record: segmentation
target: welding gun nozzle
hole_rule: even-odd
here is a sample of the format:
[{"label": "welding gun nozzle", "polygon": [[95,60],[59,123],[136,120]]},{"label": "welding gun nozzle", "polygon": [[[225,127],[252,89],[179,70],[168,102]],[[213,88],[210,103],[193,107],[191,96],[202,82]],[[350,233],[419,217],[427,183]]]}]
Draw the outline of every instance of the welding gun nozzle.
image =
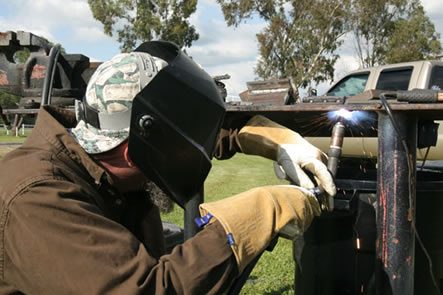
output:
[{"label": "welding gun nozzle", "polygon": [[[327,167],[333,177],[336,175],[338,167],[339,161],[342,151],[343,142],[345,131],[345,126],[342,121],[338,121],[333,127],[330,145],[328,152],[328,158]],[[326,196],[326,203],[328,211],[333,211],[334,205],[334,201],[332,196]]]},{"label": "welding gun nozzle", "polygon": [[340,121],[334,125],[332,132],[331,140],[329,149],[328,154],[328,161],[327,165],[329,170],[333,176],[335,176],[337,171],[339,159],[341,155],[343,143],[343,140],[345,132],[345,125]]}]

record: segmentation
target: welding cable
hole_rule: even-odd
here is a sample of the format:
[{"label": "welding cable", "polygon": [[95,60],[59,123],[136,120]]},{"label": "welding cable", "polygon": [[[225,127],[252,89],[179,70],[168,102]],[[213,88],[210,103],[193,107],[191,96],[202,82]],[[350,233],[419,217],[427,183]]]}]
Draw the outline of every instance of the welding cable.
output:
[{"label": "welding cable", "polygon": [[[407,146],[405,137],[401,135],[399,127],[394,117],[391,109],[387,101],[386,97],[388,97],[388,95],[386,94],[381,94],[380,97],[380,99],[388,115],[395,130],[397,134],[400,138],[403,145],[405,149],[405,151],[409,151],[408,147]],[[389,95],[389,97],[396,97],[393,95]]]},{"label": "welding cable", "polygon": [[52,93],[52,89],[55,72],[56,71],[58,58],[60,54],[60,45],[55,45],[57,46],[52,47],[49,54],[49,59],[45,74],[45,76],[42,91],[41,106],[50,104],[51,103]]},{"label": "welding cable", "polygon": [[426,150],[425,155],[423,159],[422,164],[420,170],[421,171],[423,171],[425,164],[427,160],[427,159],[431,146],[428,146]]},{"label": "welding cable", "polygon": [[53,83],[55,74],[57,67],[58,60],[61,52],[60,46],[56,46],[58,49],[53,61],[52,69],[51,73],[51,77],[49,85],[47,101],[47,102],[49,106],[52,102],[52,95]]},{"label": "welding cable", "polygon": [[[386,98],[388,95],[386,94],[381,94],[380,99],[388,115],[397,135],[400,139],[406,154],[408,167],[409,203],[410,208],[412,208],[412,190],[410,180],[412,176],[412,159],[409,158],[410,151],[405,138],[401,135],[400,130],[390,107],[388,103]],[[412,222],[412,227],[414,231],[416,238],[428,261],[429,265],[429,270],[432,282],[434,286],[438,293],[438,294],[442,295],[439,288],[434,275],[433,270],[433,265],[432,260],[426,248],[421,239],[416,226],[416,217],[413,213]],[[394,98],[397,96],[389,94],[389,97]]]}]

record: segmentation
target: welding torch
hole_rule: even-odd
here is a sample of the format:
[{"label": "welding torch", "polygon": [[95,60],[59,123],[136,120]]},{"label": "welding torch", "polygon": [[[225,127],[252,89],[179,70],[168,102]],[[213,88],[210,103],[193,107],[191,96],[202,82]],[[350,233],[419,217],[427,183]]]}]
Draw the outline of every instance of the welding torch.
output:
[{"label": "welding torch", "polygon": [[[338,120],[333,127],[328,155],[327,167],[332,176],[335,177],[337,171],[340,155],[341,157],[344,136],[345,132],[345,126],[343,122],[343,117],[340,116]],[[319,186],[311,189],[308,189],[317,199],[324,209],[330,212],[334,210],[334,201],[333,196],[329,196],[324,190],[321,186]],[[288,179],[286,174],[280,167],[278,163],[274,162],[274,171],[278,178],[283,179]]]},{"label": "welding torch", "polygon": [[[331,140],[328,155],[327,167],[333,178],[336,174],[342,150],[343,140],[345,132],[345,126],[343,123],[343,118],[340,118],[338,122],[334,126],[332,130]],[[238,294],[264,251],[252,260],[240,276],[233,283],[227,294],[230,295]],[[320,185],[315,188],[310,190],[316,197],[320,204],[325,204],[326,209],[329,211],[333,211],[334,207],[334,203],[333,196],[329,196]],[[293,240],[299,233],[296,227],[292,224],[288,224],[283,227],[279,233],[280,236]],[[274,169],[277,177],[284,179],[286,177],[285,173],[281,170],[276,162],[274,162]],[[266,250],[272,251],[277,242],[278,236],[271,241],[271,243]]]},{"label": "welding torch", "polygon": [[[328,156],[327,167],[332,176],[335,177],[337,172],[339,161],[342,151],[343,142],[345,131],[345,126],[341,118],[334,126],[332,130],[331,140],[328,152]],[[320,186],[310,190],[316,197],[321,205],[322,203],[326,208],[326,210],[330,212],[334,210],[334,200],[333,196],[327,195],[323,188]]]},{"label": "welding torch", "polygon": [[[336,174],[340,158],[342,151],[343,142],[345,131],[345,126],[340,118],[338,122],[334,126],[332,130],[331,140],[328,155],[327,167],[333,178]],[[239,294],[239,293],[256,264],[264,251],[253,259],[240,276],[233,283],[227,294],[230,295]],[[313,189],[309,189],[316,197],[320,204],[325,204],[327,211],[331,212],[334,208],[334,201],[333,196],[328,195],[321,186],[319,186]],[[288,224],[283,227],[279,233],[280,236],[292,240],[299,234],[298,230],[293,224]],[[274,161],[274,169],[277,177],[284,179],[286,176]],[[266,250],[272,251],[276,244],[278,239],[278,236],[271,241],[271,243]]]}]

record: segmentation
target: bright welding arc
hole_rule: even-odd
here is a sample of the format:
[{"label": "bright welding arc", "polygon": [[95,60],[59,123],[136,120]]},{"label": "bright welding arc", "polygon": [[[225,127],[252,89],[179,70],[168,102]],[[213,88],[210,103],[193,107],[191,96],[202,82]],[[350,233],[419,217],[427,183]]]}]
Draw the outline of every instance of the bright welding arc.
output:
[{"label": "bright welding arc", "polygon": [[356,124],[360,123],[362,121],[371,119],[368,113],[363,111],[352,111],[345,109],[340,109],[340,110],[328,112],[328,119],[335,122],[338,121],[345,121],[349,123]]}]

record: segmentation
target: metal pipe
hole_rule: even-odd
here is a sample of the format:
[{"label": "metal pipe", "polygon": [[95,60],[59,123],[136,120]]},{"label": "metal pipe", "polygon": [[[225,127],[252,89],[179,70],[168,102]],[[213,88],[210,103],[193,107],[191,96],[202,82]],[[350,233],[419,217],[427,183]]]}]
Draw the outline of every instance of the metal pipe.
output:
[{"label": "metal pipe", "polygon": [[[397,124],[400,135],[396,131],[393,123],[385,112],[379,112],[378,117],[378,163],[377,178],[378,182],[377,195],[377,211],[376,220],[377,230],[375,279],[376,277],[376,294],[408,295],[412,295],[414,291],[415,236],[411,218],[415,218],[416,156],[417,132],[417,120],[406,113],[393,112],[393,117]],[[402,144],[402,138],[406,140],[409,150],[409,154],[407,154]],[[410,164],[407,163],[410,158]]]},{"label": "metal pipe", "polygon": [[328,158],[327,167],[330,172],[334,177],[336,175],[340,158],[342,151],[343,142],[345,130],[345,125],[340,121],[334,125],[332,132],[328,154]]},{"label": "metal pipe", "polygon": [[[338,167],[340,158],[342,151],[343,141],[345,133],[345,126],[342,121],[338,121],[334,126],[332,132],[330,146],[328,152],[328,158],[327,167],[334,178],[337,172]],[[326,198],[327,208],[330,212],[334,210],[334,201],[333,196],[327,196]]]}]

